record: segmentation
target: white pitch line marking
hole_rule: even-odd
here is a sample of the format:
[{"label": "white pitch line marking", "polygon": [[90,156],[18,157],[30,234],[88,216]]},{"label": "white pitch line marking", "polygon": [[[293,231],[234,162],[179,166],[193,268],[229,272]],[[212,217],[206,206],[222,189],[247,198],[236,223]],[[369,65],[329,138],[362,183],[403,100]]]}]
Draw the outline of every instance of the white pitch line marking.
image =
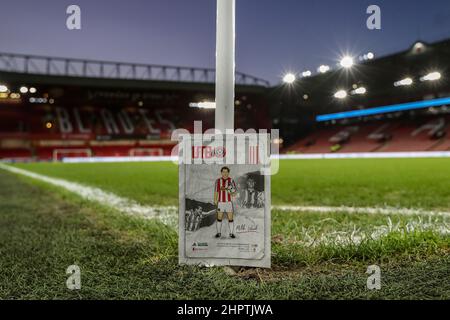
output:
[{"label": "white pitch line marking", "polygon": [[[22,175],[60,187],[74,193],[87,200],[97,202],[126,214],[139,216],[151,219],[156,219],[169,226],[176,227],[178,212],[178,207],[174,206],[148,206],[142,205],[133,200],[119,196],[111,192],[105,191],[99,188],[88,186],[58,178],[54,178],[22,169],[0,163],[0,168],[13,173]],[[343,213],[359,213],[372,214],[418,216],[435,216],[450,217],[450,212],[440,211],[429,211],[422,209],[396,208],[389,207],[385,208],[365,207],[352,207],[342,206],[338,207],[326,206],[304,206],[282,205],[274,205],[271,209],[282,211],[307,212],[330,213],[340,212]]]},{"label": "white pitch line marking", "polygon": [[49,184],[63,188],[78,195],[82,198],[87,200],[96,202],[130,215],[136,215],[151,219],[154,218],[159,220],[167,225],[174,226],[176,225],[178,208],[174,206],[144,206],[139,204],[135,201],[127,198],[121,197],[113,193],[105,191],[99,188],[87,186],[77,183],[58,178],[54,178],[22,169],[6,165],[0,163],[0,168],[13,173],[25,176],[48,183]]},{"label": "white pitch line marking", "polygon": [[435,216],[439,216],[450,217],[450,212],[446,211],[436,211],[421,209],[400,208],[390,207],[367,207],[331,206],[305,206],[283,205],[276,205],[272,206],[273,210],[285,211],[304,212],[332,213],[340,212],[345,213],[360,213],[371,214],[394,215],[399,215],[412,216],[416,215]]}]

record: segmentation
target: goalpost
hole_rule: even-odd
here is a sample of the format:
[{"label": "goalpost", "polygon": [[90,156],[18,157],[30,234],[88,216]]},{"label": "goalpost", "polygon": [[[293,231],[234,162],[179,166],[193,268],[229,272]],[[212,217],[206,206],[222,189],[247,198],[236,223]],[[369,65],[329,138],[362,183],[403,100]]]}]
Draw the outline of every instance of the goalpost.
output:
[{"label": "goalpost", "polygon": [[69,154],[77,154],[75,155],[83,154],[87,157],[92,157],[92,150],[88,148],[84,148],[82,149],[54,149],[53,152],[53,161],[56,162],[59,160],[59,156]]}]

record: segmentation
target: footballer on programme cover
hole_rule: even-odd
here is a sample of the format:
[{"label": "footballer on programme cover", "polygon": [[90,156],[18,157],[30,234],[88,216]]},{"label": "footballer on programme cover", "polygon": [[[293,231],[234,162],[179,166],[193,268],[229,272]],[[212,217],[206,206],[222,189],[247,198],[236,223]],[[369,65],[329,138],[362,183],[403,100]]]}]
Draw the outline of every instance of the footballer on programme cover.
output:
[{"label": "footballer on programme cover", "polygon": [[228,220],[229,228],[229,234],[230,238],[235,238],[234,229],[234,225],[233,214],[234,212],[232,198],[234,198],[236,194],[236,185],[234,180],[229,176],[231,170],[227,167],[222,167],[220,171],[222,177],[215,181],[214,192],[214,203],[217,208],[217,220],[216,224],[217,228],[216,238],[221,238],[222,234],[222,222],[225,214]]}]

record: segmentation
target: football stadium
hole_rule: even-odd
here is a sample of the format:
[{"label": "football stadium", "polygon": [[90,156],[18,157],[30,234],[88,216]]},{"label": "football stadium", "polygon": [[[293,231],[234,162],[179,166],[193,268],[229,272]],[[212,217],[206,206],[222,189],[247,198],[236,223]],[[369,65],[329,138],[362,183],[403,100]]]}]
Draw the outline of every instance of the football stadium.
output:
[{"label": "football stadium", "polygon": [[[418,39],[402,50],[379,56],[373,51],[354,56],[343,56],[337,66],[321,65],[318,69],[286,72],[278,84],[238,71],[235,76],[235,129],[278,130],[279,136],[270,142],[280,151],[271,158],[279,160],[279,172],[271,177],[271,268],[191,266],[178,264],[178,239],[179,171],[174,152],[178,143],[172,136],[176,128],[194,132],[194,121],[201,121],[203,132],[214,127],[216,69],[208,68],[95,60],[5,52],[0,55],[0,299],[216,299],[220,300],[381,299],[450,299],[450,39],[429,42]],[[186,216],[190,232],[213,224],[216,218],[213,203]],[[81,290],[68,290],[68,267],[75,265],[81,269]],[[259,207],[258,184],[256,180],[256,193],[246,195],[245,205],[249,208]],[[381,272],[379,287],[373,290],[369,283],[374,268]]]}]

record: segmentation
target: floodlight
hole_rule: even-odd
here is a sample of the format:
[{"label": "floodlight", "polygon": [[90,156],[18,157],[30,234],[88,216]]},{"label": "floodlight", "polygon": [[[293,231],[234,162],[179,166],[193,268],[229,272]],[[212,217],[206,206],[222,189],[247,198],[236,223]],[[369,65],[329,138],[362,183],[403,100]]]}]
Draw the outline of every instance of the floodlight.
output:
[{"label": "floodlight", "polygon": [[334,94],[335,99],[336,98],[339,99],[343,99],[347,97],[347,92],[344,90],[340,90],[338,91]]},{"label": "floodlight", "polygon": [[441,73],[439,72],[432,72],[419,79],[422,81],[435,81],[441,79]]},{"label": "floodlight", "polygon": [[364,87],[361,87],[357,88],[351,92],[352,94],[357,95],[362,95],[366,93],[367,91],[368,90]]},{"label": "floodlight", "polygon": [[291,84],[295,82],[296,78],[296,76],[292,73],[287,73],[283,78],[283,82],[287,84]]},{"label": "floodlight", "polygon": [[345,68],[351,68],[353,66],[354,62],[353,58],[349,56],[346,56],[342,58],[340,62],[340,65]]},{"label": "floodlight", "polygon": [[394,83],[394,86],[398,87],[399,86],[409,86],[413,84],[413,80],[412,79],[408,77],[408,78],[403,79]]},{"label": "floodlight", "polygon": [[329,71],[330,69],[331,68],[327,65],[321,65],[318,69],[319,72],[321,73],[325,73]]},{"label": "floodlight", "polygon": [[310,77],[312,74],[313,73],[309,70],[302,72],[302,76],[305,77]]}]

